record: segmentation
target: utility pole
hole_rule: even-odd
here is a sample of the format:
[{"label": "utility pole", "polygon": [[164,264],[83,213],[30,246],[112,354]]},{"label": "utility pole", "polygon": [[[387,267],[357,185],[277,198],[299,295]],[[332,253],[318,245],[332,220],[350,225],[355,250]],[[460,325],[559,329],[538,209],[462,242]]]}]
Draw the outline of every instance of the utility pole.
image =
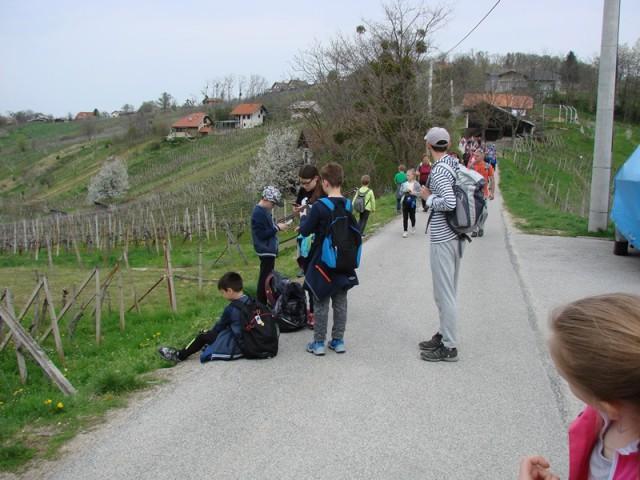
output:
[{"label": "utility pole", "polygon": [[617,59],[620,5],[620,0],[604,0],[603,22],[599,71],[595,138],[592,175],[588,232],[607,230],[608,225],[613,131],[613,123],[615,99],[615,87]]}]

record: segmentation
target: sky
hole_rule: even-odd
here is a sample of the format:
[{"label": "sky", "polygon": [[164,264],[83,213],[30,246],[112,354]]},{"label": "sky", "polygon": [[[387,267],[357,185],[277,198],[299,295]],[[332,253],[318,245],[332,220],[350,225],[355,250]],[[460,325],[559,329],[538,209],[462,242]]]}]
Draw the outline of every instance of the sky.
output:
[{"label": "sky", "polygon": [[[352,35],[357,25],[384,20],[382,2],[375,0],[246,0],[240,2],[213,0],[207,2],[188,0],[0,0],[0,114],[24,110],[59,116],[97,109],[110,112],[129,104],[137,108],[145,101],[158,99],[163,92],[168,92],[180,105],[190,98],[201,100],[206,81],[231,75],[239,76],[262,75],[269,85],[299,77],[294,68],[294,58],[317,42],[326,43],[339,34]],[[410,5],[443,6],[452,10],[445,23],[431,38],[435,53],[447,52],[469,34],[449,55],[485,51],[491,54],[519,52],[565,56],[572,50],[581,61],[589,61],[600,54],[604,0],[464,0],[438,1],[402,0]],[[633,46],[640,37],[640,0],[621,0],[619,43]]]}]

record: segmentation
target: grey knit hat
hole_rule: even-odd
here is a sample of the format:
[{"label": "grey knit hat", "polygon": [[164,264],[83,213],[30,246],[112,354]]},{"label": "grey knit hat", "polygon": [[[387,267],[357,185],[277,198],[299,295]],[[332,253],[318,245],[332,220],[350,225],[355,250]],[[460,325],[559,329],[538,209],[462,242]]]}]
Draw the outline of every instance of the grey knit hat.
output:
[{"label": "grey knit hat", "polygon": [[272,202],[278,206],[281,207],[284,205],[280,191],[276,187],[272,186],[268,186],[264,188],[262,193],[262,197],[267,200]]}]

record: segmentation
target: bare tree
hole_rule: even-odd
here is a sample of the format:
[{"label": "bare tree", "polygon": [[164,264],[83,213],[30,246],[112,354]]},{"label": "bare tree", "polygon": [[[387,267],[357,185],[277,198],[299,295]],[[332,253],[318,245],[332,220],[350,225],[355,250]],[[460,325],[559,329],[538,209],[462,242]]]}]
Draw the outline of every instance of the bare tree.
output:
[{"label": "bare tree", "polygon": [[334,129],[334,140],[339,143],[356,139],[369,141],[388,148],[391,154],[389,159],[396,163],[412,163],[424,147],[421,133],[432,120],[428,114],[426,93],[420,80],[425,74],[425,60],[430,48],[429,39],[447,16],[448,10],[441,8],[430,9],[423,5],[413,6],[401,0],[384,6],[385,21],[381,23],[366,22],[356,27],[355,37],[338,36],[327,48],[317,44],[299,56],[295,60],[298,71],[315,83],[322,95],[322,105],[327,121]]},{"label": "bare tree", "polygon": [[172,104],[174,101],[173,97],[168,93],[167,92],[163,92],[159,98],[157,99],[156,103],[159,109],[163,111],[165,111],[171,108]]}]

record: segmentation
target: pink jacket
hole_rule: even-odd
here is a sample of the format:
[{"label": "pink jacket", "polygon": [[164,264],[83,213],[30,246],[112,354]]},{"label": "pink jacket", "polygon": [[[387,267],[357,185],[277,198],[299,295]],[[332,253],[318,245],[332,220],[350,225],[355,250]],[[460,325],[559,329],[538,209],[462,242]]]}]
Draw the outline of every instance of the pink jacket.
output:
[{"label": "pink jacket", "polygon": [[[604,422],[600,414],[593,407],[587,406],[571,425],[569,429],[569,457],[570,463],[569,480],[588,480],[590,455],[598,439],[599,434]],[[638,480],[640,476],[640,460],[637,448],[634,452],[625,453],[620,450],[616,451],[613,463],[614,473],[611,480]]]}]

